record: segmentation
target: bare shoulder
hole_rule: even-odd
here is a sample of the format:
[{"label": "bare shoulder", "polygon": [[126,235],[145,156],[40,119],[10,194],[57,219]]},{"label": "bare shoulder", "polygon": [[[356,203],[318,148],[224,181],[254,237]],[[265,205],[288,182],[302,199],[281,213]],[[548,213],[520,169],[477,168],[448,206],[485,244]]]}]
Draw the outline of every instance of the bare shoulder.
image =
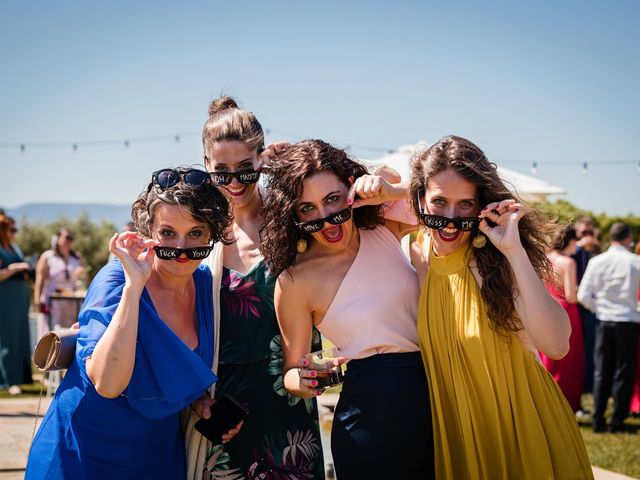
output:
[{"label": "bare shoulder", "polygon": [[429,269],[428,258],[428,247],[425,247],[425,240],[423,234],[419,233],[415,241],[412,242],[409,249],[411,263],[414,267],[417,273],[420,284],[420,286]]}]

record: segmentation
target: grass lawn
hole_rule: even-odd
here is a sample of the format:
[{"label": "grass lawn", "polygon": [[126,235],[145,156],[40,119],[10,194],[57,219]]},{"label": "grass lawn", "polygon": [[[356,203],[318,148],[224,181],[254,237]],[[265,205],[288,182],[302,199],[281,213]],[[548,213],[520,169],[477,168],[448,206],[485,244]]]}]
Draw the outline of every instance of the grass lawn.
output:
[{"label": "grass lawn", "polygon": [[[617,434],[603,433],[594,434],[590,424],[581,424],[580,428],[590,461],[595,466],[635,478],[640,478],[640,418],[628,418],[625,423],[638,429],[637,433],[621,433]],[[583,395],[583,406],[592,409],[592,395]],[[607,415],[611,413],[611,406]]]}]

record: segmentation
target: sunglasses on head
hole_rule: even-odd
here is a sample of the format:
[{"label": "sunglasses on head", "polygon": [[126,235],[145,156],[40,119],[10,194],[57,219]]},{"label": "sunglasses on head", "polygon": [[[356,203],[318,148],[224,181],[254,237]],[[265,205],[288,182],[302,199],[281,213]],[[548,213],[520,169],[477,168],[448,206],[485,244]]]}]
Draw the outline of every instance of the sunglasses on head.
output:
[{"label": "sunglasses on head", "polygon": [[446,228],[449,224],[453,224],[456,229],[460,231],[470,231],[478,227],[480,219],[476,217],[453,217],[453,218],[425,213],[422,207],[420,195],[421,192],[418,192],[417,197],[419,211],[419,215],[424,225],[428,228],[440,230]]},{"label": "sunglasses on head", "polygon": [[194,186],[201,186],[211,182],[210,176],[208,172],[196,169],[189,169],[185,170],[181,169],[162,169],[152,173],[152,184],[163,190],[174,186],[182,179],[185,183]]},{"label": "sunglasses on head", "polygon": [[230,184],[235,177],[240,183],[247,185],[255,183],[259,180],[260,172],[250,169],[246,169],[235,172],[211,172],[210,175],[215,186],[224,186]]},{"label": "sunglasses on head", "polygon": [[189,260],[201,260],[208,257],[213,248],[213,244],[208,246],[185,248],[180,248],[157,246],[153,247],[156,253],[157,257],[163,260],[177,260],[183,252]]},{"label": "sunglasses on head", "polygon": [[319,231],[323,228],[325,221],[333,225],[339,225],[349,220],[352,215],[352,207],[350,206],[346,208],[320,219],[303,222],[295,222],[296,226],[307,233],[314,233]]}]

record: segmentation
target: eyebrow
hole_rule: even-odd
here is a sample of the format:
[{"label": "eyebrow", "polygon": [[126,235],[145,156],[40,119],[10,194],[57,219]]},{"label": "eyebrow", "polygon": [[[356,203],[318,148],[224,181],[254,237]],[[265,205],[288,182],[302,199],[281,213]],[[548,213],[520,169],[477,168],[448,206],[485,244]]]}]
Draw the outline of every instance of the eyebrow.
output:
[{"label": "eyebrow", "polygon": [[[326,201],[330,196],[338,194],[338,195],[342,193],[338,190],[330,192],[324,197],[323,197],[322,201]],[[298,207],[308,204],[313,204],[313,202],[309,201],[303,201],[298,204]]]},{"label": "eyebrow", "polygon": [[[250,163],[253,161],[253,157],[247,157],[239,162],[238,164],[241,165],[245,163]],[[226,167],[228,166],[227,163],[223,162],[218,162],[218,164],[214,167],[219,167],[223,166]]]},{"label": "eyebrow", "polygon": [[[469,197],[471,198],[463,198],[455,201],[457,202],[468,201],[475,202],[478,200],[474,197]],[[436,199],[451,200],[447,197],[442,195],[437,195],[431,198],[433,199],[431,200]]]}]

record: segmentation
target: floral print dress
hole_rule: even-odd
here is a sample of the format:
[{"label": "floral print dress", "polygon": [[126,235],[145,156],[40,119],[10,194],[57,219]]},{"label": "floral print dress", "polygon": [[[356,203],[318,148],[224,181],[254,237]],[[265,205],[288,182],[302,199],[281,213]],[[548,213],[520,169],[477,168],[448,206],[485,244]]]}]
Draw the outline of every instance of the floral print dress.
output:
[{"label": "floral print dress", "polygon": [[[265,262],[261,261],[245,275],[227,268],[223,269],[221,296],[220,351],[216,397],[228,394],[247,407],[249,413],[239,434],[228,444],[211,446],[207,456],[204,479],[233,480],[273,480],[324,479],[324,467],[316,399],[303,399],[291,395],[284,389],[282,373],[283,359],[281,340],[273,303],[275,279],[269,272]],[[312,350],[321,349],[320,334],[314,329]]]}]

